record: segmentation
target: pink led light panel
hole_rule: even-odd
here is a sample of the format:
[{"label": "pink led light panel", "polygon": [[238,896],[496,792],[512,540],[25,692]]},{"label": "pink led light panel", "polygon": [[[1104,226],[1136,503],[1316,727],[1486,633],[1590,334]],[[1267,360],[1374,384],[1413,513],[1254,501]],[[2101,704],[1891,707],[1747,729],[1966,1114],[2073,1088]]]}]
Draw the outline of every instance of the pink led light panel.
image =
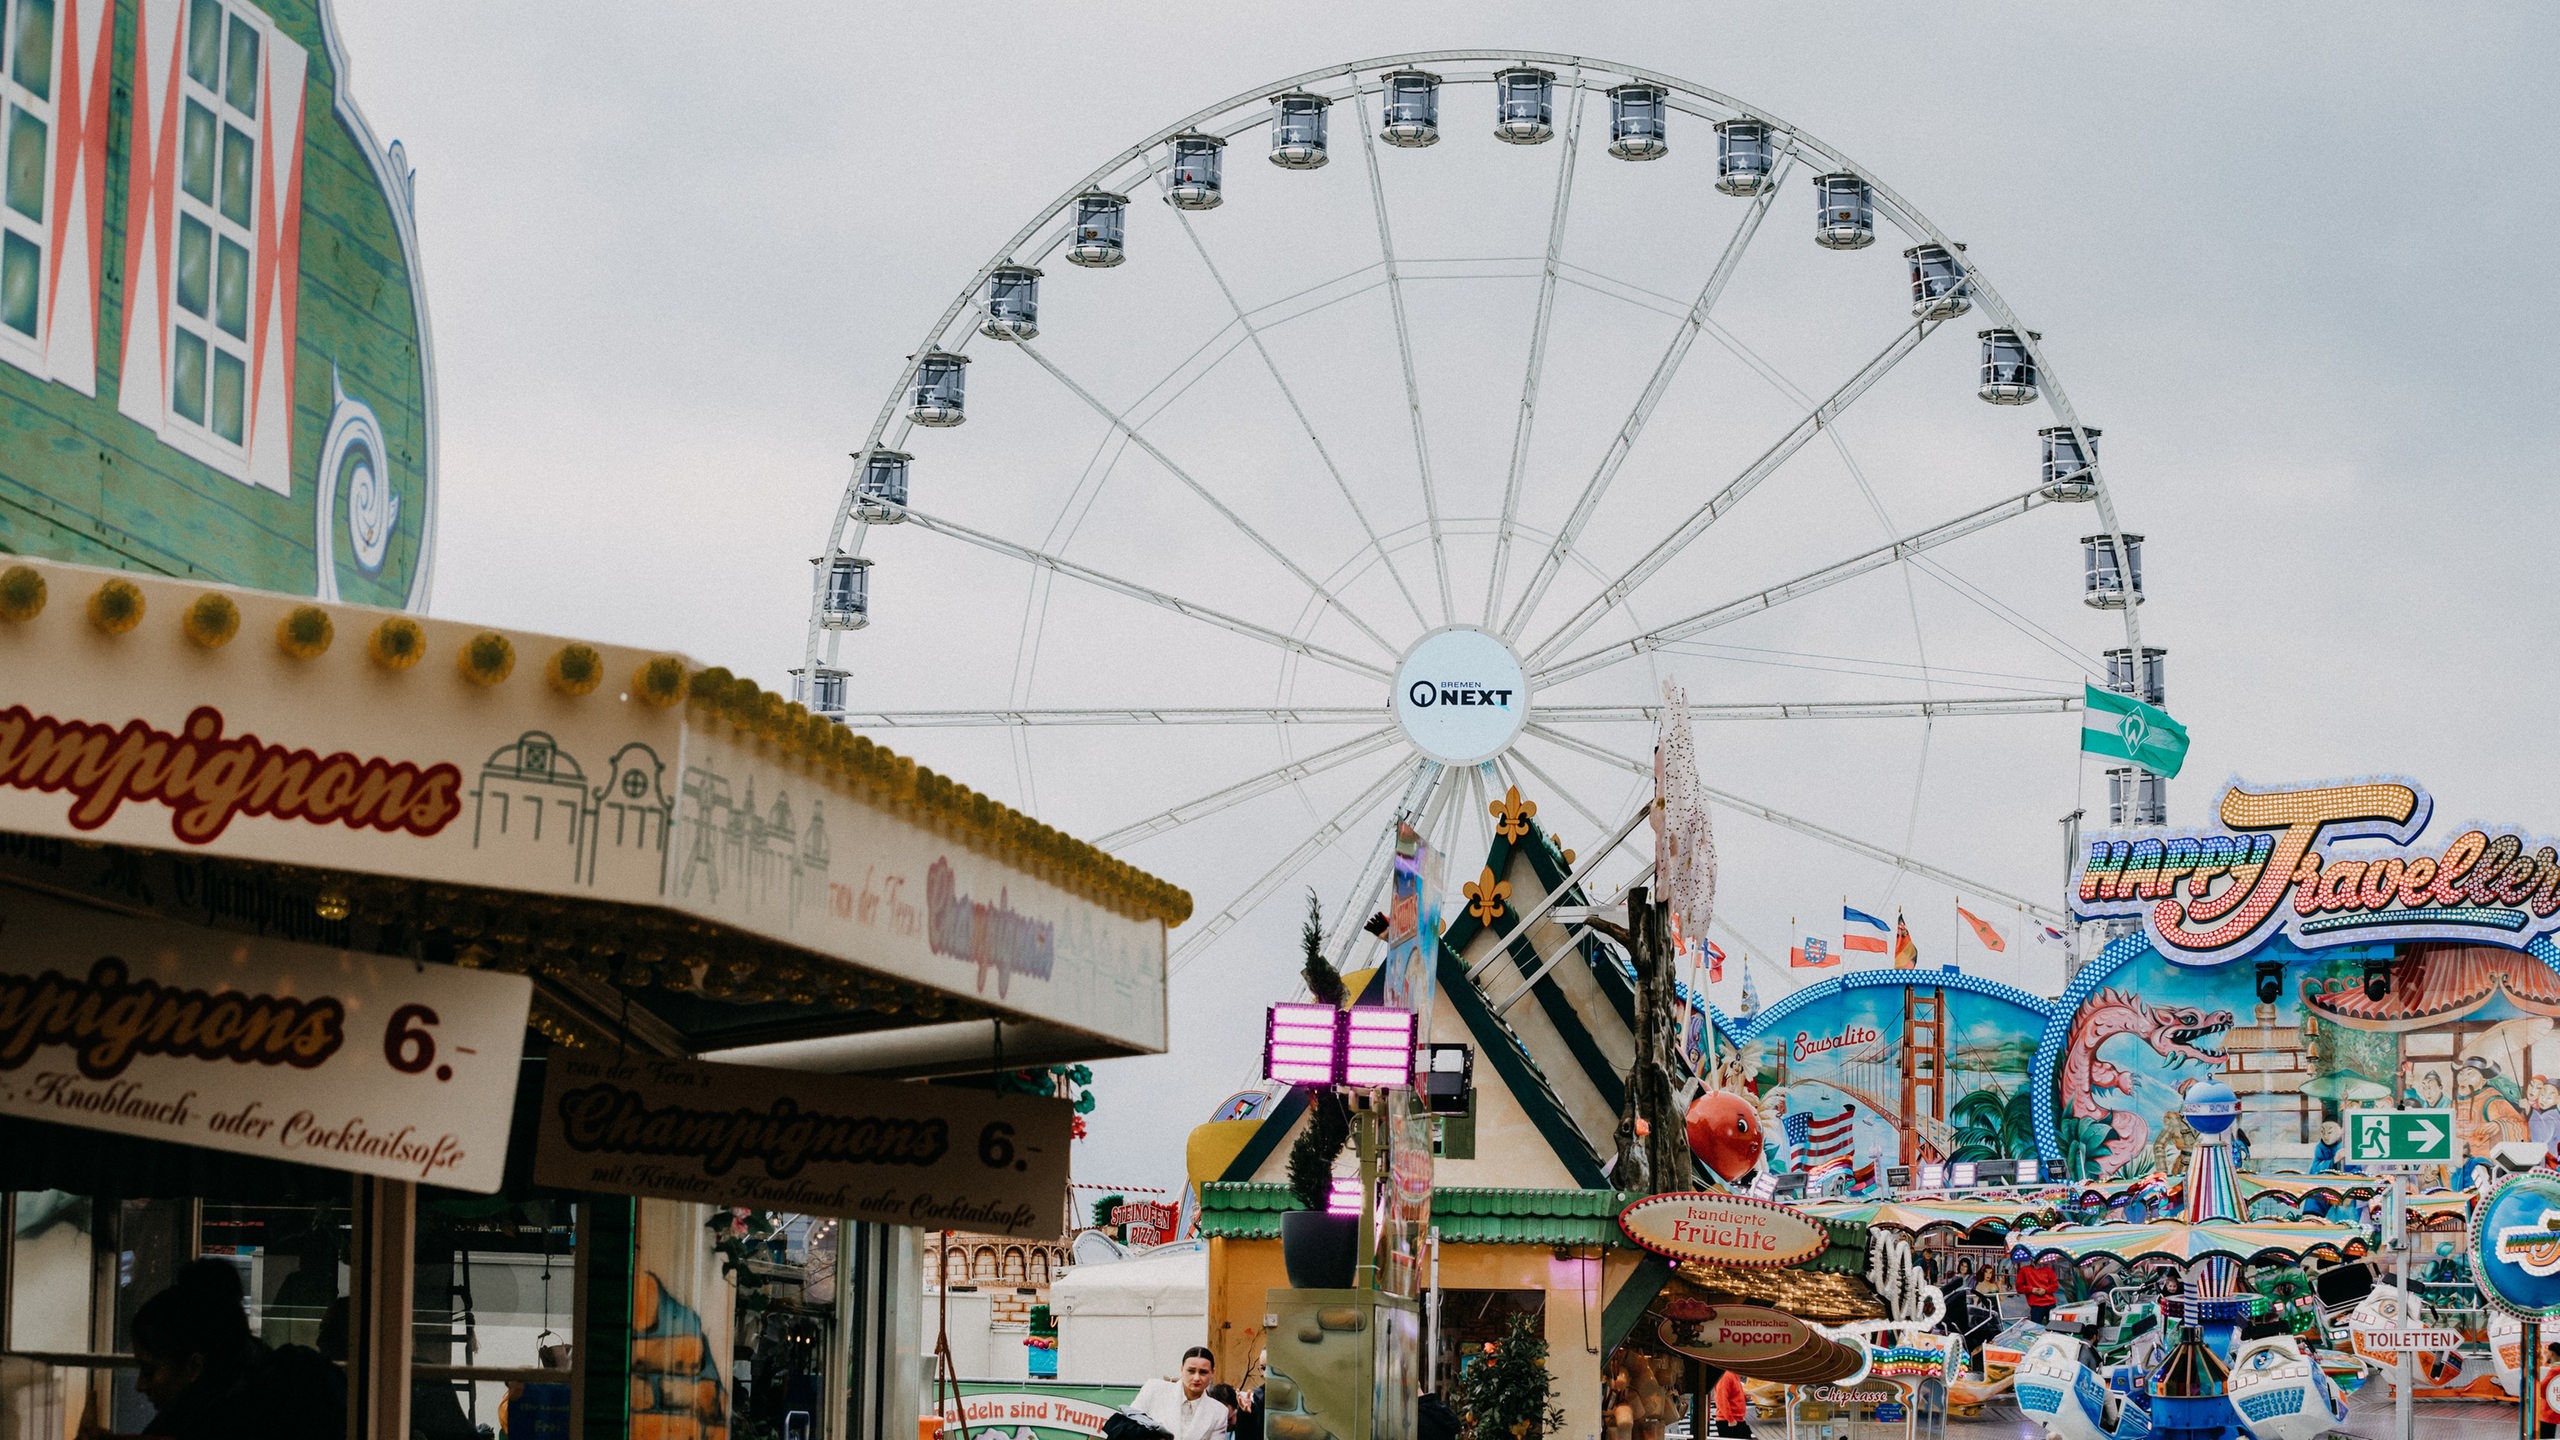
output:
[{"label": "pink led light panel", "polygon": [[1415,1013],[1380,1007],[1357,1007],[1348,1012],[1349,1018],[1342,1083],[1354,1086],[1375,1087],[1407,1086],[1412,1081]]},{"label": "pink led light panel", "polygon": [[1328,1085],[1334,1083],[1335,1008],[1322,1005],[1279,1004],[1268,1011],[1266,1039],[1266,1071],[1268,1079],[1291,1084]]},{"label": "pink led light panel", "polygon": [[1358,1216],[1362,1208],[1361,1182],[1355,1177],[1336,1177],[1331,1180],[1327,1198],[1327,1210],[1329,1214]]}]

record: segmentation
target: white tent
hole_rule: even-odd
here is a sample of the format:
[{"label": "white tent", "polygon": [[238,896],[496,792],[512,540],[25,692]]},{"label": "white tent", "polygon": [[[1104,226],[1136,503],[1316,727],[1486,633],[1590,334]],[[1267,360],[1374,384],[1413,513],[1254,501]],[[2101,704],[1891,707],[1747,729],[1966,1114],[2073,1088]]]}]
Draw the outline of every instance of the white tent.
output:
[{"label": "white tent", "polygon": [[1059,1328],[1058,1379],[1087,1383],[1138,1384],[1149,1378],[1175,1376],[1184,1350],[1207,1342],[1207,1259],[1204,1242],[1194,1240],[1157,1247],[1131,1258],[1110,1263],[1076,1265],[1051,1285],[1051,1306]]}]

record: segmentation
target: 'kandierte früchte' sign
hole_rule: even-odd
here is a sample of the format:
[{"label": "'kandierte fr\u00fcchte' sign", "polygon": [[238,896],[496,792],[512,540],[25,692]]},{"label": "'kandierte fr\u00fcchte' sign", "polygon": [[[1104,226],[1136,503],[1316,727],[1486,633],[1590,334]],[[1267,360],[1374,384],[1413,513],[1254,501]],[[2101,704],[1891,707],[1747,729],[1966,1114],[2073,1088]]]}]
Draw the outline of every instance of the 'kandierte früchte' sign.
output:
[{"label": "'kandierte fr\u00fcchte' sign", "polygon": [[1064,1100],[637,1056],[616,1060],[554,1053],[549,1059],[537,1157],[536,1180],[560,1188],[771,1208],[897,1224],[1009,1235],[1052,1232],[1067,1179],[1072,1109]]},{"label": "'kandierte fr\u00fcchte' sign", "polygon": [[531,987],[529,979],[109,914],[20,889],[0,887],[0,1114],[485,1193],[500,1188]]}]

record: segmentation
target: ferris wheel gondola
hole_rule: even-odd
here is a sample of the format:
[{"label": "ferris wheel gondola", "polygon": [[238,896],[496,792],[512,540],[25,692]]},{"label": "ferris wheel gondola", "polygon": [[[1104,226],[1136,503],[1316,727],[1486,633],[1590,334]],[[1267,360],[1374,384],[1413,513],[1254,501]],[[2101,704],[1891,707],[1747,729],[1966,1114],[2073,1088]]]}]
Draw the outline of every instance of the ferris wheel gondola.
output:
[{"label": "ferris wheel gondola", "polygon": [[[2109,612],[2137,666],[2087,658],[2091,678],[2159,700],[2162,651],[2142,645],[2140,539],[2120,526],[2096,445],[2057,384],[2039,333],[2021,324],[1972,258],[1881,179],[1806,131],[1732,97],[1645,69],[1581,57],[1513,52],[1435,52],[1336,65],[1257,88],[1168,125],[1083,176],[1000,246],[933,323],[867,437],[820,554],[801,676],[812,708],[860,728],[999,727],[1014,732],[1250,726],[1275,736],[1278,760],[1120,825],[1105,843],[1139,846],[1277,792],[1297,795],[1314,830],[1271,840],[1268,863],[1179,941],[1178,966],[1327,854],[1362,856],[1335,914],[1334,948],[1346,947],[1384,878],[1383,817],[1401,812],[1447,828],[1524,782],[1600,831],[1616,829],[1618,801],[1563,773],[1649,775],[1642,747],[1592,738],[1598,727],[1649,723],[1656,663],[1715,631],[1877,574],[1937,563],[1931,553],[2056,504],[2090,504],[2098,519],[2084,545],[2084,602]],[[1699,594],[1683,555],[1819,439],[1856,472],[1837,421],[1948,322],[1981,309],[1979,398],[2049,412],[2013,492],[1733,594]],[[1905,235],[1910,317],[1842,381],[1800,389],[1716,319],[1764,217],[1792,175],[1809,175],[1820,251],[1856,253],[1886,225]],[[841,653],[845,632],[928,615],[937,568],[880,556],[883,608],[873,614],[871,527],[889,524],[1003,559],[1031,576],[1009,687],[982,702],[900,707],[893,676],[870,676]],[[1470,511],[1434,459],[1449,443],[1428,419],[1416,296],[1427,286],[1533,282],[1528,349],[1496,506]],[[1692,293],[1671,294],[1584,263],[1567,243],[1587,101],[1606,129],[1598,144],[1647,175],[1679,173],[1672,129],[1701,121],[1714,133],[1708,182],[1732,227]],[[1558,143],[1541,256],[1421,257],[1399,249],[1381,151],[1431,152],[1397,165],[1441,164],[1459,90],[1487,93],[1491,136],[1513,147]],[[1795,421],[1723,481],[1631,520],[1607,498],[1704,335],[1757,369],[1797,410]],[[1084,637],[1051,622],[1058,583],[1144,607],[1168,628],[1129,647],[1162,655],[1212,633],[1270,655],[1267,704],[1234,690],[1193,705],[1084,695],[1040,704],[1047,654]],[[1269,186],[1316,185],[1339,147],[1368,203],[1377,259],[1266,294],[1217,263],[1208,211]],[[1333,539],[1279,524],[1176,451],[1167,417],[1224,364],[1257,378],[1282,413],[1310,505],[1335,511]],[[1011,405],[1025,383],[1053,388],[1091,428],[1070,441],[1056,424],[1020,443],[1087,446],[1080,473],[1061,451],[1000,463],[1081,477],[1036,504],[973,510],[913,431],[962,425],[972,339],[1001,341],[981,405]],[[1593,405],[1606,388],[1552,369],[1558,294],[1570,288],[1677,320],[1649,368],[1618,353],[1622,410],[1595,462],[1546,461],[1532,436],[1560,404]],[[1405,415],[1397,443],[1350,451],[1328,443],[1341,391],[1280,361],[1280,328],[1370,294],[1384,297],[1383,370],[1360,396]],[[1238,583],[1185,589],[1143,562],[1147,545],[1097,544],[1085,517],[1124,456],[1148,466],[1205,519],[1168,526],[1163,546],[1226,545]],[[1154,341],[1166,350],[1152,383],[1089,384],[1043,333],[1109,329],[1132,285],[1174,263],[1208,277],[1217,313],[1131,308],[1120,356]],[[1944,718],[2073,710],[2078,692],[1941,695],[1923,648],[1920,698],[1697,701],[1700,718]],[[1444,741],[1448,724],[1399,713],[1395,686],[1465,649],[1471,669],[1516,676],[1517,712],[1492,740]],[[1721,807],[2062,924],[2058,909],[2015,887],[1964,876],[1825,822],[1711,789]],[[1224,151],[1259,128],[1282,175],[1226,176]],[[1173,219],[1132,251],[1130,195],[1159,196]],[[2127,778],[2118,823],[2146,819],[2164,792],[2149,775]],[[1260,604],[1244,575],[1268,575],[1297,600],[1294,615]],[[1041,263],[1111,272],[1108,293],[1066,271],[1044,298]],[[1216,331],[1188,354],[1163,333],[1177,321]],[[1035,745],[1016,746],[1028,785]],[[1514,181],[1490,203],[1517,204]]]}]

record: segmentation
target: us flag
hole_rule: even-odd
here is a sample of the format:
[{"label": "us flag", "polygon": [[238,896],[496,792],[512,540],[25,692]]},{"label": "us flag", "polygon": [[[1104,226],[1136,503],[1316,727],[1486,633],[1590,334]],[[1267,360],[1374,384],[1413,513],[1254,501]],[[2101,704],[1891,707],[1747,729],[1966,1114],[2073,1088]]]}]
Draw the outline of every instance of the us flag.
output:
[{"label": "us flag", "polygon": [[1808,1112],[1791,1112],[1784,1117],[1784,1130],[1792,1150],[1797,1154],[1801,1167],[1818,1176],[1830,1170],[1847,1168],[1852,1162],[1855,1114],[1854,1107],[1845,1107],[1834,1116],[1817,1119]]}]

